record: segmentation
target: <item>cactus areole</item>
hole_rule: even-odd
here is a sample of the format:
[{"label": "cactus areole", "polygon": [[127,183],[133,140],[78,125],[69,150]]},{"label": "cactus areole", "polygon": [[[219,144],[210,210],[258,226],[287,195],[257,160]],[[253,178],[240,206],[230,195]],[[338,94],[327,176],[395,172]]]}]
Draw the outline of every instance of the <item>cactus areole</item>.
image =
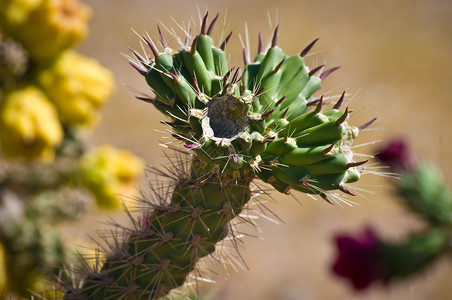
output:
[{"label": "cactus areole", "polygon": [[142,37],[154,56],[149,59],[133,50],[130,63],[145,79],[155,96],[137,98],[151,103],[169,119],[163,122],[171,128],[173,137],[181,141],[193,155],[191,170],[184,176],[179,174],[166,201],[156,203],[152,212],[147,213],[134,229],[126,232],[127,238],[114,249],[98,272],[88,272],[81,286],[68,291],[64,299],[77,299],[85,297],[89,299],[153,299],[166,295],[170,290],[183,284],[191,271],[196,272],[197,260],[214,252],[217,244],[229,234],[235,237],[230,221],[240,214],[251,198],[250,182],[257,177],[282,192],[287,193],[292,189],[311,194],[317,194],[328,201],[337,199],[336,189],[353,196],[348,184],[359,179],[361,166],[365,161],[354,161],[351,145],[361,129],[371,124],[373,120],[359,127],[348,125],[349,109],[341,109],[345,91],[331,108],[324,109],[323,95],[314,100],[313,95],[319,88],[322,82],[335,68],[320,72],[323,65],[310,70],[303,59],[317,40],[308,45],[300,54],[288,56],[277,46],[277,27],[270,47],[265,50],[259,34],[258,56],[251,63],[244,49],[245,68],[230,67],[224,50],[231,34],[220,44],[215,43],[211,35],[218,14],[207,27],[207,13],[202,21],[200,33],[196,37],[187,36],[178,51],[169,47],[160,29],[160,41],[163,48],[159,50],[149,36]]}]

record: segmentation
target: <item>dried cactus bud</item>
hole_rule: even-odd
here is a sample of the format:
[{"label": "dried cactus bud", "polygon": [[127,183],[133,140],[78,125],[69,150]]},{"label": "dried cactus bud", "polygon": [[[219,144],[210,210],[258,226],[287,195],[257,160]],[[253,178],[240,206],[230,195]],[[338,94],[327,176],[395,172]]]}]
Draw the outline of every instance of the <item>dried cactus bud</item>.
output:
[{"label": "dried cactus bud", "polygon": [[189,46],[184,44],[180,50],[172,50],[167,46],[160,52],[149,37],[142,37],[155,56],[151,61],[132,51],[135,58],[130,63],[143,76],[154,93],[156,98],[138,98],[151,102],[172,121],[166,123],[171,126],[176,137],[185,143],[185,147],[191,150],[214,170],[220,170],[224,176],[234,177],[249,173],[253,173],[283,193],[292,189],[312,194],[319,194],[326,199],[329,190],[340,190],[353,196],[347,185],[359,179],[360,166],[367,161],[355,161],[351,145],[361,129],[348,124],[349,110],[340,108],[344,98],[344,92],[332,109],[323,109],[323,97],[313,100],[313,95],[327,76],[338,67],[321,72],[323,65],[310,70],[305,64],[304,58],[313,43],[299,54],[288,56],[276,44],[278,32],[276,28],[271,47],[265,51],[261,48],[253,63],[246,57],[243,72],[238,68],[230,69],[224,49],[229,37],[220,45],[215,43],[209,33],[203,31],[192,40]]},{"label": "dried cactus bud", "polygon": [[110,146],[105,145],[88,152],[81,158],[79,169],[81,184],[89,189],[94,195],[99,206],[103,208],[112,209],[119,208],[121,205],[119,199],[120,195],[130,194],[139,180],[143,171],[144,163],[142,160],[126,150],[120,150]]},{"label": "dried cactus bud", "polygon": [[114,81],[112,73],[103,67],[94,59],[86,57],[73,51],[67,51],[62,55],[49,67],[41,70],[38,74],[38,82],[48,96],[56,105],[61,120],[64,125],[71,126],[84,126],[93,125],[99,118],[99,110],[112,93]]},{"label": "dried cactus bud", "polygon": [[60,52],[73,46],[83,40],[87,34],[88,28],[87,24],[91,14],[90,8],[86,5],[76,0],[3,0],[0,5],[0,24],[5,34],[20,42],[27,51],[31,59],[38,64],[44,64],[49,62],[59,55]]},{"label": "dried cactus bud", "polygon": [[10,157],[21,157],[27,159],[40,159],[46,161],[51,161],[54,156],[54,150],[61,142],[63,138],[63,132],[54,106],[40,90],[32,86],[12,91],[5,96],[5,100],[0,103],[0,136],[1,148],[4,155]]}]

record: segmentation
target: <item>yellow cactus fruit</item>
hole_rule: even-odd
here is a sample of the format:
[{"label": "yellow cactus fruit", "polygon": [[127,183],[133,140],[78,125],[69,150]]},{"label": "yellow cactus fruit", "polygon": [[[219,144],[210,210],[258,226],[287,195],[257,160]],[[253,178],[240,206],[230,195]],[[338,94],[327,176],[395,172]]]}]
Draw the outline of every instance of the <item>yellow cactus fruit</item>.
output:
[{"label": "yellow cactus fruit", "polygon": [[134,184],[137,183],[142,174],[145,162],[128,151],[117,149],[108,145],[104,145],[86,153],[82,158],[80,164],[81,183],[90,190],[94,195],[99,206],[103,208],[114,209],[120,207],[119,195],[126,195],[131,193],[134,188]]},{"label": "yellow cactus fruit", "polygon": [[39,64],[46,63],[53,60],[61,51],[72,47],[86,37],[88,32],[88,22],[91,16],[91,10],[87,5],[82,3],[77,0],[2,0],[0,6],[0,25],[5,33],[21,43],[28,52],[32,60]]},{"label": "yellow cactus fruit", "polygon": [[1,149],[4,155],[10,157],[20,157],[28,159],[40,159],[44,161],[51,161],[54,156],[54,148],[61,143],[63,136],[63,131],[60,124],[56,110],[52,104],[42,92],[37,88],[29,85],[28,87],[16,90],[6,95],[5,99],[0,103],[0,133]]},{"label": "yellow cactus fruit", "polygon": [[114,79],[112,73],[107,69],[103,67],[94,59],[86,57],[73,51],[66,51],[53,65],[40,71],[38,75],[38,80],[42,88],[53,102],[56,104],[62,123],[69,126],[83,126],[92,125],[98,120],[99,116],[98,110],[107,100],[111,94],[114,86]]}]

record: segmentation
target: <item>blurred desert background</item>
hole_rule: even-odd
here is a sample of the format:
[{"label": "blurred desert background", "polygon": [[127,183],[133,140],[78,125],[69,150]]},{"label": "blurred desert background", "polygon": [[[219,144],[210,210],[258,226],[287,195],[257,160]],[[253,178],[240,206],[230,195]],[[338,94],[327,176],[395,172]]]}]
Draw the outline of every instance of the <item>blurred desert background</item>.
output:
[{"label": "blurred desert background", "polygon": [[[83,53],[96,58],[115,73],[117,85],[116,93],[103,111],[103,117],[90,142],[94,144],[110,143],[118,147],[128,149],[145,158],[147,165],[158,166],[165,163],[164,148],[158,145],[166,141],[161,131],[166,129],[159,122],[161,116],[151,105],[135,100],[135,90],[150,93],[144,80],[131,68],[121,53],[129,52],[127,47],[140,48],[138,38],[132,29],[139,33],[148,32],[156,40],[158,36],[156,24],[162,23],[170,27],[176,27],[173,19],[186,25],[190,20],[199,21],[199,12],[209,11],[211,18],[218,12],[220,17],[214,36],[219,37],[224,16],[227,28],[235,32],[226,49],[232,61],[242,66],[242,48],[238,34],[244,36],[246,22],[251,38],[251,54],[257,50],[257,35],[260,30],[267,42],[272,36],[269,16],[273,26],[280,24],[279,45],[289,54],[300,52],[312,39],[321,38],[307,59],[311,68],[326,62],[327,67],[343,66],[327,79],[320,92],[330,96],[338,95],[345,89],[353,100],[349,105],[354,112],[350,122],[355,125],[363,124],[374,117],[378,118],[374,126],[359,137],[357,145],[401,135],[408,140],[422,159],[434,162],[440,166],[447,181],[452,184],[451,126],[452,98],[452,0],[381,0],[377,1],[329,0],[316,1],[294,0],[173,1],[135,0],[123,1],[101,0],[85,0],[94,10],[89,39],[78,49]],[[218,283],[203,286],[203,291],[215,299],[285,299],[289,300],[330,299],[451,299],[452,261],[445,259],[412,280],[395,283],[386,287],[375,286],[363,293],[356,294],[346,282],[331,275],[330,265],[334,258],[333,236],[339,232],[357,233],[369,224],[383,237],[396,240],[423,226],[419,220],[398,204],[386,179],[380,176],[367,175],[357,184],[367,191],[352,199],[359,204],[352,207],[331,206],[321,200],[315,201],[299,192],[289,196],[272,194],[276,201],[268,206],[285,222],[278,225],[264,220],[258,222],[263,233],[245,229],[261,238],[246,237],[241,253],[249,269],[230,270],[227,275],[223,270],[215,279]],[[373,154],[378,144],[357,148],[362,153]],[[103,226],[96,224],[89,227]]]}]

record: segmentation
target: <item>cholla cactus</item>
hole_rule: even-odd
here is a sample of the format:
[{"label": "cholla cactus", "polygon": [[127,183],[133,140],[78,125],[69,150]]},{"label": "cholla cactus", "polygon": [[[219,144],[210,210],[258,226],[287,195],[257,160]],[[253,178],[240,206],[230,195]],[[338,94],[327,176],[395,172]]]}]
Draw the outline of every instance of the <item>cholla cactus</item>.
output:
[{"label": "cholla cactus", "polygon": [[174,137],[182,141],[193,157],[188,170],[181,171],[174,165],[168,169],[173,180],[170,191],[156,192],[154,202],[148,201],[148,208],[153,210],[145,213],[139,220],[133,220],[134,227],[115,239],[102,266],[85,270],[79,284],[66,287],[65,299],[154,299],[165,295],[172,289],[182,285],[191,271],[198,271],[196,265],[199,259],[214,252],[217,244],[229,234],[235,237],[230,221],[240,215],[252,196],[250,184],[253,179],[260,178],[281,192],[287,193],[291,190],[318,195],[329,202],[341,199],[336,190],[353,196],[348,185],[360,178],[360,166],[367,161],[354,161],[351,146],[359,131],[371,124],[373,120],[359,127],[348,125],[349,109],[340,110],[346,93],[343,93],[332,108],[324,110],[325,100],[312,98],[324,79],[338,67],[317,74],[324,66],[318,66],[311,70],[305,64],[304,58],[317,40],[308,45],[300,54],[288,56],[277,46],[278,27],[276,29],[269,49],[264,49],[262,38],[259,36],[259,51],[254,61],[250,62],[245,49],[244,54],[245,66],[242,73],[239,68],[230,68],[224,51],[231,34],[218,46],[211,36],[218,15],[208,24],[206,14],[202,21],[200,33],[193,38],[189,35],[179,50],[170,49],[159,27],[160,40],[164,50],[159,50],[148,35],[143,38],[155,57],[149,60],[134,50],[130,63],[145,78],[156,97],[137,97],[152,104],[170,119],[164,122],[171,128]]},{"label": "cholla cactus", "polygon": [[425,228],[420,231],[410,233],[408,237],[401,241],[387,241],[376,234],[373,230],[369,229],[356,238],[344,233],[336,237],[336,241],[338,253],[332,269],[335,274],[349,280],[356,290],[365,290],[375,283],[386,284],[392,283],[397,279],[404,279],[412,277],[424,271],[442,257],[450,253],[450,244],[452,216],[452,192],[445,182],[440,171],[432,164],[420,163],[405,141],[396,138],[377,151],[376,158],[401,177],[393,182],[395,191],[406,208],[425,221]]}]

